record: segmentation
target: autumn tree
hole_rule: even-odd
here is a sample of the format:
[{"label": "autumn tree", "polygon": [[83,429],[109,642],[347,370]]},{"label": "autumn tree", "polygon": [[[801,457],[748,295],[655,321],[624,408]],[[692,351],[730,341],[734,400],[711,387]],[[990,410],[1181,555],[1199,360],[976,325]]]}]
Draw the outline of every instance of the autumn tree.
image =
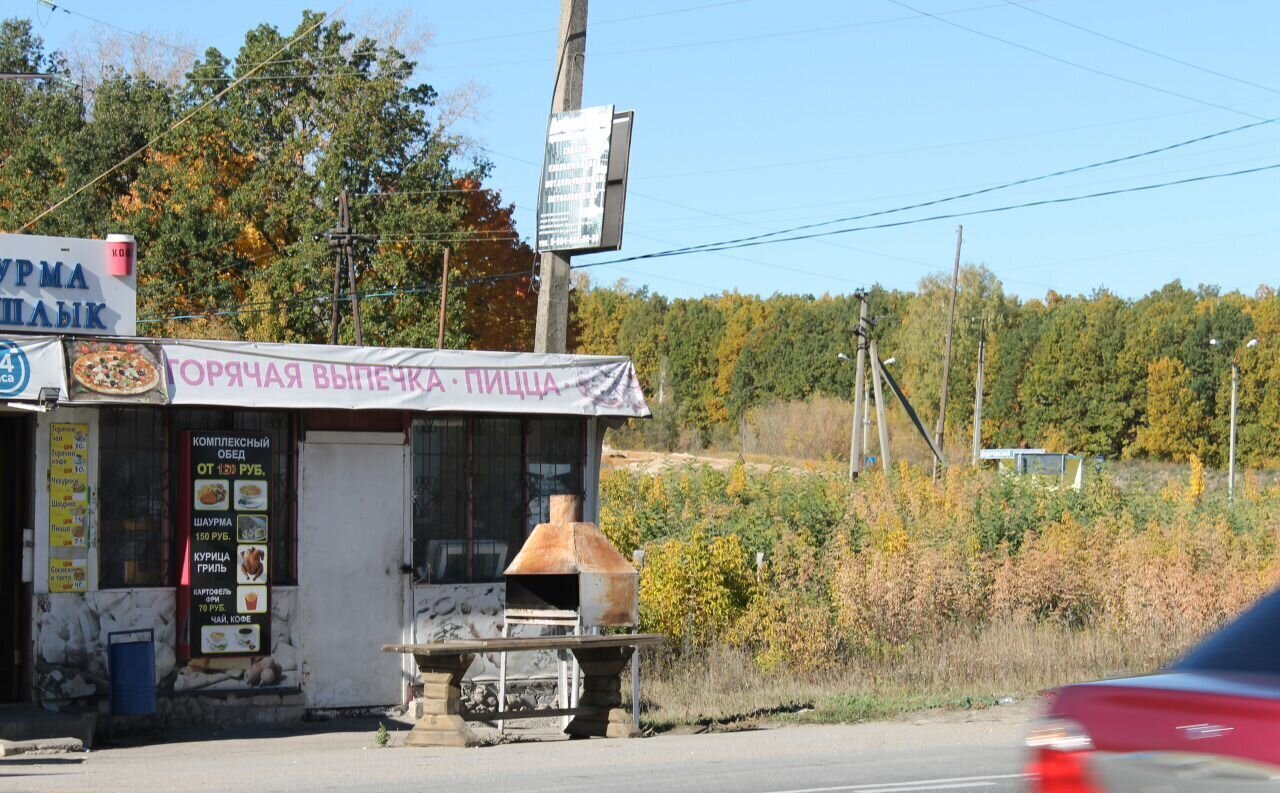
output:
[{"label": "autumn tree", "polygon": [[1165,357],[1148,364],[1146,395],[1145,423],[1138,430],[1135,442],[1126,452],[1132,455],[1143,455],[1182,462],[1196,455],[1203,456],[1205,449],[1205,418],[1202,404],[1191,388],[1191,375],[1180,361]]},{"label": "autumn tree", "polygon": [[[292,34],[264,24],[248,32],[235,56],[211,48],[198,56],[182,81],[152,78],[146,62],[134,57],[102,71],[89,102],[75,85],[0,82],[0,104],[10,121],[0,133],[0,225],[15,231],[45,208],[110,168],[110,174],[29,228],[38,233],[100,237],[108,231],[131,231],[139,241],[139,326],[147,334],[187,335],[191,328],[259,340],[315,342],[327,340],[333,300],[333,256],[321,237],[336,222],[335,198],[348,189],[355,228],[379,235],[381,244],[358,251],[357,270],[366,344],[436,347],[443,248],[453,247],[460,273],[456,302],[450,306],[449,345],[522,349],[529,334],[528,280],[489,278],[533,256],[515,232],[508,205],[483,187],[489,164],[469,156],[465,142],[448,129],[454,114],[431,86],[412,82],[415,64],[390,41],[355,36],[341,23],[306,12]],[[65,59],[46,52],[27,21],[9,20],[0,27],[0,66],[9,71],[67,73]],[[345,317],[352,297],[344,288],[338,299]],[[353,342],[352,325],[346,320],[340,338]],[[219,93],[243,76],[245,80],[223,95]],[[141,156],[125,159],[151,141]]]}]

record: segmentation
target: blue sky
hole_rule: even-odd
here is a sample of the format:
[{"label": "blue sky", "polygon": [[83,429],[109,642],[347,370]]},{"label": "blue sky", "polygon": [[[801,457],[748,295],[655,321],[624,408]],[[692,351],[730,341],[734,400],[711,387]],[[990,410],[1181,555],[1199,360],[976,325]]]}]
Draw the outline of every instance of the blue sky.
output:
[{"label": "blue sky", "polygon": [[[740,237],[901,206],[1122,156],[1280,115],[1280,62],[1274,55],[1280,4],[1258,0],[1225,3],[1077,0],[930,0],[591,0],[584,105],[610,104],[636,112],[624,251],[574,258],[578,265]],[[909,290],[927,273],[950,271],[957,222],[965,225],[964,261],[993,269],[1008,291],[1027,298],[1105,288],[1135,298],[1174,279],[1252,293],[1262,283],[1276,284],[1280,223],[1274,208],[1280,169],[1125,195],[741,249],[592,267],[594,282],[628,281],[676,297],[736,290],[753,293],[842,293],[874,283]],[[494,163],[493,183],[516,208],[520,232],[531,236],[556,45],[558,0],[472,0],[406,5],[413,22],[434,36],[420,56],[419,78],[447,92],[470,82],[484,89],[477,116],[462,127]],[[1267,124],[1174,151],[877,220],[906,219],[1126,188],[1280,164],[1280,123]],[[128,30],[183,34],[193,44],[234,53],[246,30],[265,21],[292,32],[306,2],[114,3],[70,0],[64,6]],[[5,15],[30,15],[49,46],[92,37],[96,23],[22,0],[6,4]],[[371,14],[393,14],[395,4],[353,0],[340,12],[359,33]]]}]

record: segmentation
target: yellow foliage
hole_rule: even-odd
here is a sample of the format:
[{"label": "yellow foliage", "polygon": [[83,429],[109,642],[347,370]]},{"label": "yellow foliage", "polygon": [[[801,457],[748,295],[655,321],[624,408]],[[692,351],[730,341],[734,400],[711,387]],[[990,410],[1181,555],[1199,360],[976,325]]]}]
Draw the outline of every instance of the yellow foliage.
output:
[{"label": "yellow foliage", "polygon": [[1201,501],[1205,491],[1205,481],[1204,466],[1198,455],[1192,453],[1189,458],[1190,471],[1188,484],[1185,496],[1188,503],[1197,504]]},{"label": "yellow foliage", "polygon": [[[801,480],[826,475],[830,480],[807,486],[786,475],[757,473],[738,465],[727,473],[689,471],[652,476],[613,472],[602,477],[604,530],[624,552],[643,543],[647,553],[641,591],[642,627],[668,635],[688,649],[723,641],[746,648],[763,670],[820,671],[860,653],[890,658],[947,635],[979,631],[992,624],[1025,623],[1065,629],[1100,629],[1153,646],[1181,647],[1229,618],[1270,587],[1280,575],[1280,538],[1274,529],[1280,510],[1280,487],[1254,488],[1228,512],[1224,504],[1204,499],[1203,466],[1193,457],[1190,481],[1175,482],[1164,499],[1122,489],[1102,478],[1082,494],[1031,488],[963,466],[952,467],[937,483],[919,468],[868,472],[851,485],[842,474],[796,474]],[[751,552],[766,547],[766,563],[757,576],[752,569]],[[689,537],[653,540],[692,525]]]},{"label": "yellow foliage", "polygon": [[738,460],[731,470],[726,488],[726,494],[731,501],[742,502],[746,500],[748,495],[748,481],[744,461]]},{"label": "yellow foliage", "polygon": [[1070,451],[1068,438],[1066,432],[1061,428],[1057,426],[1052,426],[1045,430],[1042,440],[1042,446],[1046,451],[1054,453],[1067,453]]},{"label": "yellow foliage", "polygon": [[642,627],[647,631],[662,633],[687,646],[705,645],[723,636],[745,605],[751,581],[746,552],[737,536],[709,537],[704,526],[695,526],[688,540],[673,539],[647,546],[641,578],[640,602]]},{"label": "yellow foliage", "polygon": [[779,542],[753,590],[747,609],[727,637],[730,643],[747,646],[754,650],[757,664],[766,671],[788,668],[800,671],[818,671],[836,664],[839,638],[826,585],[820,552],[804,534],[789,533]]}]

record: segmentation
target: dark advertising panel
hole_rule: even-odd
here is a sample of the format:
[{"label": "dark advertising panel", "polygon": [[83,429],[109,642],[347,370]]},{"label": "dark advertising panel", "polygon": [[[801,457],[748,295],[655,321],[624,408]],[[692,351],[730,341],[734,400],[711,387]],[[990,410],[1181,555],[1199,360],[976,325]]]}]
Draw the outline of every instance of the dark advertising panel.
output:
[{"label": "dark advertising panel", "polygon": [[265,655],[270,652],[268,586],[270,520],[271,438],[266,433],[185,432],[184,478],[190,534],[188,566],[190,605],[190,645],[192,657]]}]

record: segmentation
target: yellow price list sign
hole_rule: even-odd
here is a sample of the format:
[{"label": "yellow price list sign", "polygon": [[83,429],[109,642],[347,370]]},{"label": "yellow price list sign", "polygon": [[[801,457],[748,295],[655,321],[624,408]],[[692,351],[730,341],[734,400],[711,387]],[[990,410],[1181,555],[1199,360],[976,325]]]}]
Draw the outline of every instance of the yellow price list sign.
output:
[{"label": "yellow price list sign", "polygon": [[89,526],[88,451],[89,428],[86,423],[71,424],[52,424],[50,428],[49,515],[50,547],[86,547]]}]

